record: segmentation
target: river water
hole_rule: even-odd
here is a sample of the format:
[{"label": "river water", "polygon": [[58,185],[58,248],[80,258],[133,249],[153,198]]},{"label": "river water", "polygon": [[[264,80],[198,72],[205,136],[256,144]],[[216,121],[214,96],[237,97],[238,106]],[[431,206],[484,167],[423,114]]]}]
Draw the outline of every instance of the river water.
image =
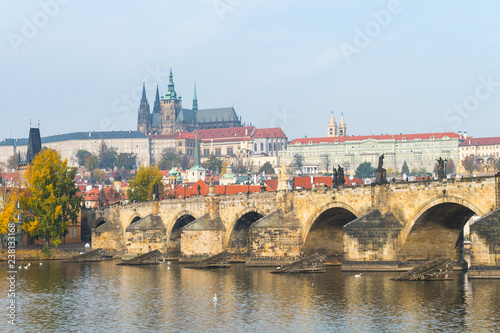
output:
[{"label": "river water", "polygon": [[[452,272],[453,281],[401,282],[389,280],[397,273],[362,273],[361,277],[355,277],[353,272],[340,272],[339,267],[329,267],[326,273],[291,275],[268,274],[271,268],[248,268],[241,264],[233,264],[230,269],[197,270],[182,268],[180,264],[134,267],[116,266],[117,261],[105,261],[98,263],[67,263],[55,262],[33,263],[29,269],[23,269],[16,274],[16,324],[15,329],[7,323],[7,296],[9,285],[6,281],[7,263],[1,263],[2,318],[0,322],[0,331],[85,332],[148,332],[161,331],[184,332],[458,332],[492,332],[500,330],[500,280],[467,280],[467,276],[459,272]],[[212,298],[216,292],[219,298],[216,304]]]}]

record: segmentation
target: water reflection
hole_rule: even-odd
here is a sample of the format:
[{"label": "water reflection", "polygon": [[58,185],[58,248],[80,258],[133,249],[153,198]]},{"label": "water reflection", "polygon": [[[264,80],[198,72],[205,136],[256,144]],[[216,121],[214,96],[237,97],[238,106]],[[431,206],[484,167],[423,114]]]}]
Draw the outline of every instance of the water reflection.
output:
[{"label": "water reflection", "polygon": [[[53,262],[42,265],[32,265],[30,269],[19,272],[17,281],[18,325],[24,331],[119,331],[124,332],[175,331],[190,332],[213,331],[235,332],[240,331],[273,332],[295,331],[380,332],[410,331],[415,332],[444,331],[482,332],[497,330],[495,324],[500,321],[500,280],[469,280],[459,272],[452,273],[452,281],[403,282],[390,280],[396,273],[363,273],[359,279],[352,273],[343,273],[336,267],[328,268],[326,274],[296,275],[269,275],[270,268],[247,268],[241,264],[235,264],[229,269],[202,270],[184,269],[178,264],[143,267],[115,266],[116,262],[86,263],[87,264]],[[7,283],[1,283],[0,291],[6,305]],[[1,280],[5,281],[7,266],[1,263]],[[0,330],[7,332],[9,328],[5,319],[0,322]],[[219,299],[216,304],[211,300],[216,291]]]}]

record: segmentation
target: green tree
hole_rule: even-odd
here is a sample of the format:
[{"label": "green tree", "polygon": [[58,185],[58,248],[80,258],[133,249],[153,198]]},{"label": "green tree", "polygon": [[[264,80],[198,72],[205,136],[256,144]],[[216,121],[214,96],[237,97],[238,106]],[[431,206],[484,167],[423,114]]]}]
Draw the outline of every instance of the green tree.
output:
[{"label": "green tree", "polygon": [[410,173],[410,171],[406,161],[405,160],[401,170],[401,174],[404,174],[409,175]]},{"label": "green tree", "polygon": [[17,169],[18,164],[20,157],[20,155],[18,154],[14,154],[8,158],[7,163],[7,167],[10,169]]},{"label": "green tree", "polygon": [[293,157],[292,164],[294,169],[298,171],[301,175],[303,173],[304,159],[304,157],[300,154],[295,154]]},{"label": "green tree", "polygon": [[103,170],[99,169],[95,169],[93,172],[93,178],[97,180],[99,184],[100,183],[103,182],[106,177],[106,172]]},{"label": "green tree", "polygon": [[136,178],[130,181],[128,192],[127,192],[130,202],[144,202],[148,201],[152,199],[153,186],[157,183],[159,191],[161,197],[163,193],[163,189],[162,176],[159,171],[158,167],[146,166],[147,167],[140,166],[136,174]]},{"label": "green tree", "polygon": [[363,162],[356,168],[355,173],[355,177],[362,178],[372,177],[374,174],[375,170],[376,169],[372,167],[370,162]]},{"label": "green tree", "polygon": [[117,161],[116,165],[118,169],[136,170],[136,155],[132,153],[119,153],[117,157]]},{"label": "green tree", "polygon": [[210,155],[209,159],[202,163],[202,165],[205,169],[210,171],[214,174],[219,173],[222,169],[222,165],[223,161],[215,156],[214,155]]},{"label": "green tree", "polygon": [[262,174],[262,172],[265,172],[265,174],[275,174],[275,170],[274,169],[269,161],[266,161],[259,170],[259,173]]},{"label": "green tree", "polygon": [[177,153],[175,149],[171,148],[165,148],[162,153],[161,156],[160,162],[158,164],[159,169],[162,170],[169,170],[173,167],[175,167],[179,165],[180,161],[180,157]]},{"label": "green tree", "polygon": [[92,171],[97,168],[97,167],[99,163],[98,157],[94,154],[91,154],[86,157],[84,165],[90,171]]},{"label": "green tree", "polygon": [[237,164],[232,164],[232,172],[235,174],[239,174],[246,175],[248,170],[248,168],[244,165],[240,164],[236,165]]},{"label": "green tree", "polygon": [[472,175],[473,172],[479,170],[479,166],[480,167],[477,162],[477,156],[473,155],[469,155],[465,157],[461,162],[464,168],[469,174],[470,175]]},{"label": "green tree", "polygon": [[89,151],[80,149],[80,151],[79,149],[75,155],[76,159],[76,160],[79,166],[81,167],[85,165],[85,161],[87,157],[91,155],[91,154]]},{"label": "green tree", "polygon": [[49,149],[45,149],[36,155],[32,162],[28,167],[25,173],[27,192],[29,195],[21,197],[21,205],[22,209],[31,213],[23,222],[22,227],[25,232],[30,236],[34,238],[44,238],[48,247],[50,239],[56,247],[66,234],[69,223],[76,224],[81,207],[83,197],[77,195],[78,189],[75,184],[74,178],[77,172],[75,168],[69,168],[67,165],[67,160],[62,161],[60,156],[55,150]]},{"label": "green tree", "polygon": [[102,169],[107,169],[111,170],[116,166],[118,158],[117,149],[113,147],[109,148],[106,148],[105,151],[100,154],[99,159],[99,167]]}]

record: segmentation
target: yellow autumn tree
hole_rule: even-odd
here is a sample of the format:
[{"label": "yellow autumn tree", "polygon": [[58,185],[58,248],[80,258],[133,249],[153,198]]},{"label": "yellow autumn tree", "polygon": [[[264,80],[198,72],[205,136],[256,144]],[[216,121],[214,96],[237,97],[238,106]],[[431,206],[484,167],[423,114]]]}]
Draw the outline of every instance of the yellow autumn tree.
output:
[{"label": "yellow autumn tree", "polygon": [[28,195],[21,196],[21,208],[31,213],[23,222],[22,227],[25,232],[30,236],[34,238],[44,238],[47,245],[51,239],[56,247],[60,242],[67,232],[67,226],[71,223],[76,224],[81,207],[82,197],[77,195],[78,190],[74,180],[76,173],[76,169],[67,167],[67,160],[62,161],[60,156],[55,150],[49,149],[44,149],[35,156],[31,165],[29,165],[25,173],[26,182]]},{"label": "yellow autumn tree", "polygon": [[141,166],[138,170],[136,174],[136,178],[130,182],[129,188],[127,194],[130,202],[143,202],[151,200],[153,192],[154,185],[158,185],[158,192],[161,197],[163,194],[163,189],[162,176],[159,171],[158,167],[147,166],[145,167]]},{"label": "yellow autumn tree", "polygon": [[20,194],[19,189],[15,188],[11,188],[7,191],[5,191],[0,202],[0,234],[4,234],[9,232],[9,224],[12,222],[19,222],[17,217],[19,212],[18,205]]}]

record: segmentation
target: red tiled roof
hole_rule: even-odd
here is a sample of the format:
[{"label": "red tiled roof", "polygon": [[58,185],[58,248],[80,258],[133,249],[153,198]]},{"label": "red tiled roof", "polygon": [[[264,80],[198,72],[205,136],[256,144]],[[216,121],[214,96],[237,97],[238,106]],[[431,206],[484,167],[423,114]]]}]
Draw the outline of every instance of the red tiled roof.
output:
[{"label": "red tiled roof", "polygon": [[275,128],[255,129],[254,134],[253,132],[252,138],[286,138],[285,134],[281,128],[277,127],[278,128]]},{"label": "red tiled roof", "polygon": [[254,132],[255,126],[249,126],[245,127],[239,127],[227,128],[211,129],[197,130],[198,136],[200,140],[205,141],[220,139],[236,139],[240,140],[242,138],[250,138],[253,132]]},{"label": "red tiled roof", "polygon": [[339,143],[350,141],[361,141],[369,139],[378,140],[388,140],[403,141],[404,138],[409,141],[418,139],[425,140],[430,140],[433,135],[435,139],[441,139],[446,136],[450,138],[454,138],[458,139],[461,137],[457,134],[452,132],[446,132],[444,133],[434,133],[412,134],[386,135],[353,136],[341,137],[331,137],[309,138],[302,138],[293,140],[290,144],[306,144],[313,143],[311,144],[330,143],[334,143],[337,139]]},{"label": "red tiled roof", "polygon": [[470,146],[491,145],[496,145],[500,144],[500,137],[488,137],[484,138],[470,138],[464,139],[464,141],[458,146]]},{"label": "red tiled roof", "polygon": [[190,132],[179,132],[175,134],[174,135],[175,139],[190,139],[195,140],[195,134]]},{"label": "red tiled roof", "polygon": [[278,186],[278,180],[266,180],[264,181],[266,186],[270,187],[272,190],[276,191]]},{"label": "red tiled roof", "polygon": [[[185,188],[181,186],[177,186],[174,190],[166,191],[169,193],[175,198],[184,198],[185,194],[187,198],[198,195],[198,184],[200,187],[200,194],[205,197],[209,192],[209,186],[205,181],[199,180],[191,186]],[[250,185],[248,188],[248,185],[215,185],[215,193],[218,195],[231,195],[241,193],[247,193],[248,189],[253,193],[256,192],[260,192],[260,185]],[[267,191],[273,191],[273,189],[268,186],[266,186]]]},{"label": "red tiled roof", "polygon": [[14,173],[10,172],[6,172],[8,173],[1,173],[2,177],[3,180],[7,181],[11,181],[15,182],[19,181],[19,173],[15,172]]}]

